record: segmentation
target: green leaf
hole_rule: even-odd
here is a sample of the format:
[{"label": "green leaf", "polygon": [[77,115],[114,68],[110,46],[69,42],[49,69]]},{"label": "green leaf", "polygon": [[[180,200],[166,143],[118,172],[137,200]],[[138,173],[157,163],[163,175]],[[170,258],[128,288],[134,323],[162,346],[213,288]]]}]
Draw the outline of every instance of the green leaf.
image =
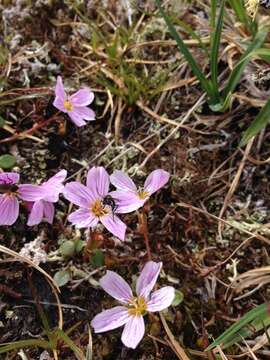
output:
[{"label": "green leaf", "polygon": [[165,21],[172,36],[176,42],[178,48],[185,58],[186,60],[189,64],[195,76],[196,76],[200,83],[202,88],[207,94],[209,98],[214,98],[214,95],[212,90],[209,84],[207,79],[201,71],[198,65],[194,59],[188,48],[178,34],[170,18],[164,11],[162,8],[160,0],[156,0],[157,5],[161,14]]},{"label": "green leaf", "polygon": [[222,94],[225,99],[228,97],[229,93],[233,93],[238,83],[247,64],[249,63],[252,52],[256,49],[260,48],[264,42],[267,35],[269,31],[269,29],[265,27],[260,30],[256,35],[252,42],[248,47],[244,54],[242,56],[240,60],[234,68],[230,75],[228,82],[224,90],[223,94]]},{"label": "green leaf", "polygon": [[259,133],[261,129],[262,129],[267,125],[270,120],[270,97],[269,99],[262,109],[261,109],[259,113],[249,127],[243,134],[243,136],[240,143],[240,146],[244,146],[251,138]]},{"label": "green leaf", "polygon": [[22,348],[29,347],[40,347],[44,349],[50,349],[50,345],[48,341],[43,340],[39,339],[28,339],[30,340],[25,340],[13,342],[11,343],[1,344],[0,347],[0,354]]},{"label": "green leaf", "polygon": [[70,257],[74,255],[75,251],[75,245],[74,241],[70,240],[66,240],[68,241],[64,241],[59,248],[59,251],[63,257]]},{"label": "green leaf", "polygon": [[219,17],[215,25],[215,21],[214,21],[216,9],[216,0],[212,1],[213,5],[212,24],[213,25],[212,29],[211,40],[211,50],[210,63],[211,77],[213,89],[216,95],[215,94],[216,97],[215,102],[218,102],[219,97],[218,82],[218,56],[220,43],[223,24],[225,1],[225,0],[221,1]]},{"label": "green leaf", "polygon": [[264,324],[270,324],[269,304],[263,304],[253,309],[246,314],[239,320],[230,327],[211,344],[205,351],[211,350],[219,345],[223,345],[223,348],[230,346],[240,341],[244,338],[253,334],[260,330],[264,327]]},{"label": "green leaf", "polygon": [[76,240],[78,241],[75,241],[75,249],[76,253],[80,253],[83,249],[85,246],[85,241],[80,240]]},{"label": "green leaf", "polygon": [[96,250],[92,256],[91,258],[91,262],[94,266],[99,267],[103,266],[104,264],[104,255],[102,251],[100,250]]},{"label": "green leaf", "polygon": [[8,154],[5,154],[0,156],[0,168],[5,169],[9,169],[15,166],[16,162],[16,158],[12,155]]},{"label": "green leaf", "polygon": [[59,329],[58,329],[54,331],[56,332],[55,333],[72,351],[78,355],[81,360],[85,359],[85,357],[83,353],[80,348],[78,348],[75,344],[70,338],[63,330]]},{"label": "green leaf", "polygon": [[54,279],[57,284],[59,287],[63,286],[69,282],[70,278],[71,278],[70,273],[68,270],[61,270],[57,272],[56,272],[54,276]]},{"label": "green leaf", "polygon": [[175,290],[175,296],[173,301],[171,305],[174,306],[178,306],[181,302],[182,304],[182,302],[184,298],[184,294],[179,290]]},{"label": "green leaf", "polygon": [[5,124],[5,120],[1,115],[0,117],[0,128],[2,128]]}]

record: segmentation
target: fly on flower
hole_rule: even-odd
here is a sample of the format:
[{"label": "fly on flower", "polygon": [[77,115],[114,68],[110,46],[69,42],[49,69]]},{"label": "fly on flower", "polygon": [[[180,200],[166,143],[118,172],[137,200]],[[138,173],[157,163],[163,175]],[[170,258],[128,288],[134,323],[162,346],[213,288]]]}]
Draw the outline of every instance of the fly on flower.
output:
[{"label": "fly on flower", "polygon": [[71,182],[66,185],[63,193],[66,199],[80,208],[69,215],[68,220],[79,228],[93,228],[100,222],[114,235],[121,240],[125,239],[126,225],[115,215],[122,210],[115,201],[113,196],[109,192],[110,178],[104,167],[93,167],[88,172],[87,177],[86,186],[78,182]]},{"label": "fly on flower", "polygon": [[121,339],[125,346],[135,349],[143,337],[145,332],[145,326],[143,316],[148,312],[154,312],[161,311],[169,307],[172,303],[175,295],[175,291],[173,287],[167,286],[152,292],[162,267],[162,263],[157,263],[150,260],[144,267],[136,283],[136,296],[133,296],[131,288],[123,278],[116,273],[108,270],[106,274],[100,281],[100,286],[110,295],[121,303],[121,305],[108,310],[104,310],[99,314],[95,316],[91,323],[96,333],[99,333],[115,329],[124,325],[124,328]]},{"label": "fly on flower", "polygon": [[67,94],[64,88],[63,83],[61,76],[58,76],[56,85],[55,90],[55,99],[53,104],[56,108],[65,113],[69,116],[71,120],[76,126],[80,127],[85,125],[86,121],[90,121],[95,120],[95,114],[93,110],[88,107],[94,100],[94,93],[90,91],[87,87],[79,90],[75,93],[71,95]]},{"label": "fly on flower", "polygon": [[161,169],[157,169],[150,173],[145,182],[143,188],[138,189],[132,179],[127,175],[123,172],[118,170],[114,171],[110,178],[111,182],[118,190],[111,192],[111,196],[117,201],[119,213],[126,213],[134,211],[142,207],[149,198],[154,193],[164,186],[168,182],[170,175],[169,173]]}]

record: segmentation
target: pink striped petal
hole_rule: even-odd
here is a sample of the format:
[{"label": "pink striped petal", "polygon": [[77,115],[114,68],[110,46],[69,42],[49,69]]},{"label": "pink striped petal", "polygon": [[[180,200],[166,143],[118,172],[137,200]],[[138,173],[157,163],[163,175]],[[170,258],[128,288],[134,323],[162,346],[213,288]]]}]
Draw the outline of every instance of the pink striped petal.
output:
[{"label": "pink striped petal", "polygon": [[92,103],[94,99],[94,94],[91,90],[87,88],[84,88],[79,90],[68,98],[71,101],[72,105],[77,107],[86,106]]},{"label": "pink striped petal", "polygon": [[77,112],[73,111],[72,112],[68,112],[68,114],[70,118],[77,127],[81,127],[85,125],[86,125],[86,123],[83,119]]},{"label": "pink striped petal", "polygon": [[63,191],[63,193],[64,197],[72,203],[80,207],[87,208],[85,209],[90,209],[90,205],[95,201],[95,198],[89,188],[76,181],[68,183],[67,183]]},{"label": "pink striped petal", "polygon": [[91,228],[96,226],[98,222],[98,218],[97,218],[92,214],[91,214],[89,210],[84,208],[81,208],[73,212],[68,216],[68,220],[74,225],[75,225],[79,228],[87,228],[91,227]]},{"label": "pink striped petal", "polygon": [[175,295],[175,289],[172,287],[168,286],[160,289],[152,293],[150,299],[147,303],[147,311],[152,312],[161,311],[169,307],[172,303],[174,299]]},{"label": "pink striped petal", "polygon": [[99,333],[115,329],[122,326],[128,322],[130,318],[127,308],[126,308],[122,306],[118,306],[111,309],[102,311],[101,313],[95,316],[91,322],[91,325],[94,329],[95,333]]},{"label": "pink striped petal", "polygon": [[0,184],[15,184],[19,182],[20,176],[19,174],[12,172],[7,172],[3,173],[0,173]]},{"label": "pink striped petal", "polygon": [[121,339],[124,345],[128,347],[129,348],[135,349],[136,348],[143,337],[145,332],[145,327],[144,320],[142,316],[132,316],[128,322],[126,324],[123,331]]},{"label": "pink striped petal", "polygon": [[21,184],[23,185],[18,185],[19,190],[18,193],[20,198],[25,201],[34,202],[40,200],[45,196],[46,192],[41,186],[28,184]]},{"label": "pink striped petal", "polygon": [[55,211],[54,205],[50,202],[44,201],[43,199],[43,203],[44,217],[50,225],[51,224],[53,223],[53,222]]},{"label": "pink striped petal", "polygon": [[168,182],[170,175],[169,173],[161,169],[157,169],[150,173],[145,182],[144,186],[144,190],[151,195],[152,194],[159,190],[162,187]]},{"label": "pink striped petal", "polygon": [[63,83],[62,78],[61,76],[57,76],[57,80],[55,88],[55,94],[57,98],[60,98],[63,102],[64,100],[66,96],[66,95]]},{"label": "pink striped petal", "polygon": [[94,195],[96,199],[99,199],[104,197],[108,194],[110,182],[110,179],[108,174],[104,167],[93,167],[88,171],[87,178],[87,187],[90,188]]},{"label": "pink striped petal", "polygon": [[126,226],[116,215],[112,214],[110,214],[100,217],[100,220],[103,225],[114,235],[121,240],[124,241],[125,238]]},{"label": "pink striped petal", "polygon": [[74,107],[73,111],[73,115],[75,113],[76,115],[84,120],[89,121],[95,120],[95,112],[91,109],[87,107]]},{"label": "pink striped petal", "polygon": [[50,202],[57,202],[59,199],[59,194],[63,191],[64,187],[62,183],[65,179],[67,175],[67,171],[65,170],[61,170],[47,181],[42,184],[41,187],[44,191],[45,189],[46,196],[43,197],[43,200]]},{"label": "pink striped petal", "polygon": [[14,224],[18,217],[19,213],[19,203],[15,195],[11,195],[5,194],[0,196],[0,225],[10,225]]},{"label": "pink striped petal", "polygon": [[30,226],[38,225],[42,220],[43,218],[44,210],[43,201],[41,200],[34,202],[28,220],[27,225]]},{"label": "pink striped petal", "polygon": [[131,178],[128,175],[121,171],[117,170],[116,169],[110,177],[111,183],[119,190],[125,191],[129,191],[133,193],[135,193],[137,192],[137,188],[135,184]]},{"label": "pink striped petal", "polygon": [[143,206],[145,202],[145,200],[141,200],[136,193],[124,191],[113,191],[108,194],[115,200],[116,207],[116,213],[128,213],[136,210]]},{"label": "pink striped petal", "polygon": [[61,97],[56,97],[53,102],[53,106],[64,113],[67,113],[68,112],[64,105],[64,99],[60,98]]},{"label": "pink striped petal", "polygon": [[128,303],[132,298],[132,291],[130,287],[126,281],[119,275],[116,273],[112,271],[107,271],[105,276],[102,277],[99,282],[101,287],[110,295],[117,300],[123,303]]},{"label": "pink striped petal", "polygon": [[138,296],[142,296],[143,297],[147,300],[148,297],[155,285],[160,272],[162,267],[162,262],[157,263],[152,261],[148,261],[145,265],[137,281],[136,286],[136,292]]}]

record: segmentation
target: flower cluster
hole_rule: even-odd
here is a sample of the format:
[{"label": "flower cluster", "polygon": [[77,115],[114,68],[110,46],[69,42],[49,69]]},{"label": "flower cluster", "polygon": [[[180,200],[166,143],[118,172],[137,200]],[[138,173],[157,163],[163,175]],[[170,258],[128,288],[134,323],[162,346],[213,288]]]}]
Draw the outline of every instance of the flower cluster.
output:
[{"label": "flower cluster", "polygon": [[[169,178],[169,174],[165,171],[160,169],[151,173],[146,180],[144,189],[138,190],[133,182],[127,175],[120,171],[116,171],[110,176],[103,167],[94,167],[87,173],[86,186],[76,181],[68,183],[65,187],[63,195],[71,202],[79,207],[79,209],[70,214],[68,218],[70,222],[80,228],[88,227],[93,228],[100,222],[114,235],[121,240],[125,239],[126,226],[119,218],[116,214],[123,213],[129,213],[141,207],[149,197],[152,194],[166,184]],[[110,181],[118,190],[109,192]]]},{"label": "flower cluster", "polygon": [[0,225],[13,225],[19,216],[19,200],[25,201],[30,211],[30,213],[27,224],[30,226],[39,224],[44,217],[49,223],[53,223],[54,213],[54,203],[58,202],[59,196],[64,187],[63,182],[65,179],[67,174],[66,170],[61,170],[54,176],[40,185],[24,184],[18,184],[20,179],[19,174],[13,172],[1,173],[0,178]]},{"label": "flower cluster", "polygon": [[[0,225],[12,225],[17,220],[19,213],[19,199],[25,202],[30,211],[27,224],[31,226],[39,224],[44,218],[48,223],[53,223],[54,213],[54,205],[59,199],[60,193],[63,193],[64,197],[72,203],[79,207],[79,209],[71,213],[68,218],[71,223],[79,228],[93,228],[100,222],[114,235],[123,241],[125,237],[126,226],[116,214],[133,212],[145,204],[151,195],[165,185],[168,181],[170,175],[166,171],[159,169],[152,172],[147,178],[143,188],[138,189],[132,180],[124,173],[120,171],[115,171],[110,177],[104,167],[93,167],[87,173],[86,186],[76,181],[67,183],[64,188],[63,182],[65,181],[67,174],[66,170],[62,170],[47,181],[40,185],[24,184],[18,184],[20,176],[16,173],[0,173]],[[109,192],[110,183],[115,186],[116,190]]]},{"label": "flower cluster", "polygon": [[173,287],[167,286],[152,292],[162,267],[162,263],[156,263],[150,260],[144,267],[136,283],[136,296],[134,296],[130,287],[123,278],[116,273],[111,271],[107,271],[106,275],[100,279],[100,285],[108,294],[121,303],[121,306],[117,306],[111,309],[102,311],[101,313],[95,316],[91,323],[96,333],[99,333],[115,329],[124,325],[124,328],[121,339],[125,346],[135,349],[145,333],[145,326],[143,316],[148,312],[156,312],[161,311],[167,308],[172,304],[175,295],[175,291]]}]

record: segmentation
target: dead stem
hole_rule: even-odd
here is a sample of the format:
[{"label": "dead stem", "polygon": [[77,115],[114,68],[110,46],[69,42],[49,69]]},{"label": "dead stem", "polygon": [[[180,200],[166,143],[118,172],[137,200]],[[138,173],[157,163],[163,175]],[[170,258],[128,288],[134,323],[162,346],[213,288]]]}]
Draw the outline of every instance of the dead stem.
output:
[{"label": "dead stem", "polygon": [[148,260],[150,261],[152,258],[150,246],[150,243],[148,234],[147,215],[146,215],[144,207],[143,207],[141,213],[138,213],[138,218],[140,226],[140,231],[143,235],[147,252]]}]

